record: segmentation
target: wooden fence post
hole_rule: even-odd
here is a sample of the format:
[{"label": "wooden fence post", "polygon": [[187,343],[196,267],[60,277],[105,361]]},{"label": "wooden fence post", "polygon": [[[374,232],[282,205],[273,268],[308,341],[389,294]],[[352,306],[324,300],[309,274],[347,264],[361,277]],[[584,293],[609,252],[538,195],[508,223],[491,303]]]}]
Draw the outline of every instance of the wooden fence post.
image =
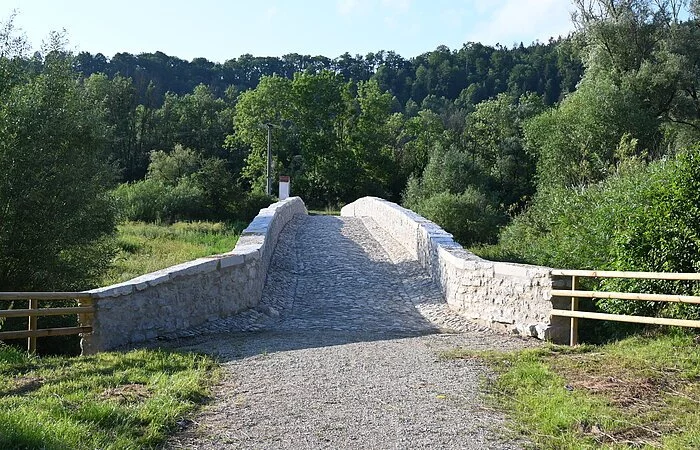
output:
[{"label": "wooden fence post", "polygon": [[[28,329],[30,332],[38,330],[38,317],[30,315],[28,319]],[[29,336],[27,344],[28,352],[31,353],[36,353],[36,342],[37,338],[34,336]],[[39,310],[39,303],[38,299],[29,299],[29,310]]]},{"label": "wooden fence post", "polygon": [[[578,345],[578,318],[571,317],[570,322],[570,346]],[[577,311],[579,306],[579,298],[572,296],[571,299],[571,311]],[[572,275],[571,278],[571,290],[576,291],[578,287],[578,280],[576,276]]]},{"label": "wooden fence post", "polygon": [[[93,317],[93,313],[79,313],[78,316],[79,326],[84,327],[88,326],[92,326]],[[93,307],[94,303],[92,298],[78,298],[78,307]]]}]

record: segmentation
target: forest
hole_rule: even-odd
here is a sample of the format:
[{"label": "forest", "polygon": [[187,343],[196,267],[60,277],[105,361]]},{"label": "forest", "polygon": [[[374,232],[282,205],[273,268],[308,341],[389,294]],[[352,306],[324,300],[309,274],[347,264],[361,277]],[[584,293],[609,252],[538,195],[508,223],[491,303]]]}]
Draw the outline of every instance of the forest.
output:
[{"label": "forest", "polygon": [[[295,54],[276,57],[245,55],[218,64],[202,58],[187,61],[160,53],[70,54],[63,33],[52,33],[42,49],[33,53],[10,15],[0,28],[0,290],[88,289],[111,264],[115,224],[125,221],[249,220],[259,208],[274,200],[264,195],[267,126],[272,127],[273,174],[291,176],[293,194],[301,196],[310,208],[336,208],[368,194],[396,201],[443,226],[461,243],[485,258],[532,263],[561,268],[694,272],[700,270],[700,2],[683,0],[574,0],[576,33],[541,43],[508,47],[467,43],[457,50],[444,47],[407,59],[391,51],[333,58]],[[643,312],[672,317],[700,318],[700,309],[682,305],[623,304],[601,301],[597,307],[607,312]],[[693,285],[636,282],[637,292],[699,293]]]}]

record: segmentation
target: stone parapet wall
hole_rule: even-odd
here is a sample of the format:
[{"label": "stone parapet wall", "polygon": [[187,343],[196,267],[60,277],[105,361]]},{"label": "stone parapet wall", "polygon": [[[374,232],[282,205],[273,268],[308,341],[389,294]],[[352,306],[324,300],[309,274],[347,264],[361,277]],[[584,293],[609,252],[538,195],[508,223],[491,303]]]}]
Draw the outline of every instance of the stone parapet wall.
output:
[{"label": "stone parapet wall", "polygon": [[437,225],[412,211],[382,199],[371,197],[364,197],[342,208],[341,216],[369,217],[407,248],[417,259],[440,287],[449,306],[467,318],[495,329],[561,342],[569,335],[565,321],[559,320],[552,321],[550,315],[553,308],[551,296],[552,282],[551,269],[544,267],[488,261],[473,254],[454,241],[452,236]]},{"label": "stone parapet wall", "polygon": [[207,322],[229,316],[257,305],[261,299],[268,268],[273,254],[279,233],[294,216],[308,213],[300,197],[292,197],[263,209],[242,233],[234,249],[229,253],[198,259],[141,276],[126,282],[89,291],[93,296],[96,310],[93,319],[93,333],[83,336],[81,344],[84,354],[136,344],[171,335]]}]

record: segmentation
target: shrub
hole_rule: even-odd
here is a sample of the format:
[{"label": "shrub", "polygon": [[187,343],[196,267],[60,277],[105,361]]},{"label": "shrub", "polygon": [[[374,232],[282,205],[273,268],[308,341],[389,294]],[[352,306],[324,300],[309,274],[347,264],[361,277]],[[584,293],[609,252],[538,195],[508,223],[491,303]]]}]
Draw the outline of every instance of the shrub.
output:
[{"label": "shrub", "polygon": [[188,148],[184,148],[181,144],[176,144],[172,152],[156,151],[151,152],[147,178],[164,184],[173,186],[177,184],[181,178],[186,177],[196,172],[199,168],[201,164],[201,158],[192,150]]},{"label": "shrub", "polygon": [[152,153],[147,178],[142,181],[119,186],[114,193],[116,198],[121,219],[126,221],[169,222],[180,220],[230,220],[236,218],[233,203],[241,196],[238,187],[233,181],[225,160],[214,158],[202,158],[193,151],[178,144],[171,153],[157,151]]},{"label": "shrub", "polygon": [[[700,270],[700,146],[682,152],[674,159],[654,162],[648,165],[632,160],[620,167],[617,173],[600,183],[583,188],[551,188],[539,192],[530,208],[501,233],[499,254],[514,255],[517,260],[559,268],[638,271],[693,272]],[[639,302],[607,300],[598,302],[598,308],[611,313],[658,315],[683,318],[700,316],[700,308],[688,305],[666,304],[662,302]],[[652,293],[694,294],[700,292],[698,288],[686,282],[635,280],[607,280],[600,286],[605,289]]]},{"label": "shrub", "polygon": [[469,154],[453,149],[444,150],[441,146],[436,146],[421,177],[410,176],[403,197],[403,205],[415,211],[436,223],[454,235],[455,239],[464,245],[493,242],[497,238],[499,229],[507,222],[507,217],[493,199],[485,195],[477,186],[485,185],[488,177],[484,176]]},{"label": "shrub", "polygon": [[447,231],[453,234],[456,240],[466,246],[476,243],[486,243],[493,242],[498,236],[499,228],[505,224],[508,217],[481,192],[472,187],[468,187],[462,194],[452,194],[448,192],[443,192],[419,201],[415,207],[415,211],[440,225]]},{"label": "shrub", "polygon": [[250,222],[258,214],[260,210],[272,204],[275,200],[274,198],[263,193],[255,192],[251,192],[241,197],[234,207],[237,219],[246,223]]},{"label": "shrub", "polygon": [[213,214],[206,206],[206,195],[204,189],[193,179],[188,177],[180,180],[175,186],[166,189],[163,201],[163,209],[161,219],[169,223],[180,220],[201,220],[210,218]]},{"label": "shrub", "polygon": [[124,183],[117,187],[114,193],[120,220],[125,221],[137,221],[156,222],[161,220],[164,207],[167,188],[160,182],[149,179],[132,183]]},{"label": "shrub", "polygon": [[[635,209],[627,218],[627,226],[619,231],[614,238],[614,269],[625,270],[671,272],[698,272],[700,268],[700,145],[683,151],[673,160],[656,164],[651,168],[654,175],[650,177],[646,189],[646,203]],[[620,313],[640,313],[672,317],[700,319],[700,307],[691,305],[657,302],[634,302],[606,301],[600,305],[607,310]],[[605,286],[611,289],[629,289],[639,292],[655,293],[654,292],[692,295],[700,293],[700,288],[692,282],[637,280],[610,280]]]}]

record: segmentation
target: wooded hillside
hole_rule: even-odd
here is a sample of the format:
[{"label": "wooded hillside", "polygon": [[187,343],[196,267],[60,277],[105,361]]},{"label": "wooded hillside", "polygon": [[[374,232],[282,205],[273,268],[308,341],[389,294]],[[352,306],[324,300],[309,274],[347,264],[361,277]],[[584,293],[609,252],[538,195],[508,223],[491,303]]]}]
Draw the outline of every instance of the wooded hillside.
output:
[{"label": "wooded hillside", "polygon": [[[246,220],[270,199],[264,196],[267,125],[272,126],[273,175],[291,175],[293,191],[314,208],[336,207],[368,194],[400,202],[442,225],[460,241],[486,256],[567,268],[670,271],[700,270],[700,177],[698,170],[700,127],[700,26],[697,0],[574,0],[577,30],[572,36],[510,48],[469,43],[453,50],[443,47],[408,59],[389,51],[334,58],[293,54],[278,57],[241,56],[220,64],[201,59],[186,61],[162,53],[134,55],[68,54],[62,34],[53,34],[48,45],[32,55],[10,17],[1,28],[0,77],[0,207],[4,207],[0,233],[0,288],[54,287],[50,268],[94,253],[104,255],[116,220],[166,221],[202,219]],[[55,252],[33,281],[20,275],[36,245]],[[87,191],[86,201],[63,216],[57,212],[79,194],[66,186]],[[95,229],[76,236],[36,226],[43,221],[62,229]],[[45,243],[33,238],[29,230],[62,237]],[[697,314],[694,309],[666,310],[665,314]],[[690,286],[674,286],[681,293],[695,290]],[[51,213],[61,220],[45,221],[43,214]],[[651,292],[659,286],[637,286]]]}]

